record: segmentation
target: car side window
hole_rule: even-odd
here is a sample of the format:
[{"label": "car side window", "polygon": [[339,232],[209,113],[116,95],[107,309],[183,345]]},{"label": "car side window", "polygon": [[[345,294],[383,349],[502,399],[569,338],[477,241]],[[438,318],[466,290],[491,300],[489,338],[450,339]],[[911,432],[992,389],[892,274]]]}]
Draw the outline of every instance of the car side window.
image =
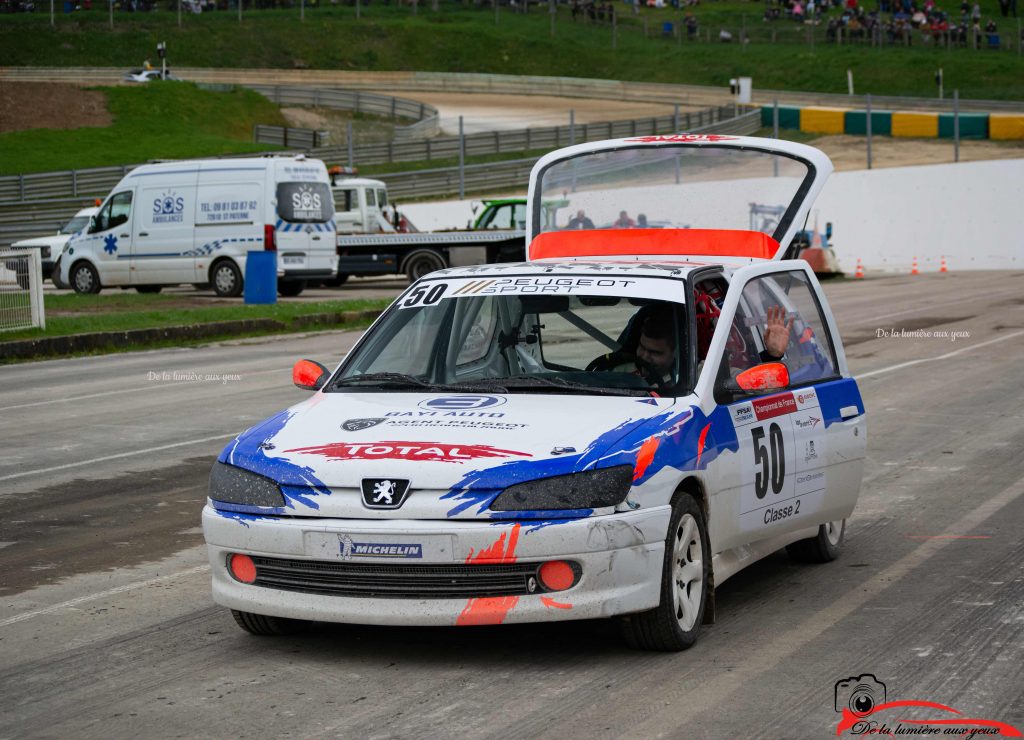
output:
[{"label": "car side window", "polygon": [[730,331],[720,369],[720,379],[734,378],[741,372],[764,362],[780,361],[786,365],[792,387],[837,377],[835,357],[831,340],[811,286],[804,271],[795,270],[753,278],[744,286],[739,305]]}]

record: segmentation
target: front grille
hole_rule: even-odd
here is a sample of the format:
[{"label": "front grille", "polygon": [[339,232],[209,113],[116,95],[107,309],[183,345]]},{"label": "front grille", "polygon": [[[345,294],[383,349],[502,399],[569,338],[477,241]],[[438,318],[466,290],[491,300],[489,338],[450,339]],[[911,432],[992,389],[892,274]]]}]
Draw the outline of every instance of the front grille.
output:
[{"label": "front grille", "polygon": [[254,585],[283,590],[317,594],[373,598],[457,598],[526,595],[541,590],[535,583],[532,591],[529,586],[530,579],[536,576],[538,564],[519,563],[499,564],[377,564],[281,559],[253,556],[257,574]]}]

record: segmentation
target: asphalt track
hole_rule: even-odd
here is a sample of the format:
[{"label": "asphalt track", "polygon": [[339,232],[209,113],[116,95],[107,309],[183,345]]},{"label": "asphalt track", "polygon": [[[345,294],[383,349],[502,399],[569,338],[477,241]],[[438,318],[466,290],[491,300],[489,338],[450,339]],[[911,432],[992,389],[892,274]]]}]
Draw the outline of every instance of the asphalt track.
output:
[{"label": "asphalt track", "polygon": [[[834,683],[867,672],[886,684],[888,699],[940,701],[968,716],[1024,725],[1024,272],[907,276],[828,284],[826,290],[844,334],[851,367],[859,377],[869,416],[869,459],[862,493],[841,559],[824,566],[800,566],[779,552],[731,579],[718,592],[718,619],[685,654],[656,654],[628,651],[609,622],[456,629],[403,629],[326,625],[300,637],[261,639],[244,634],[212,600],[198,520],[211,460],[236,431],[304,397],[290,384],[289,367],[299,356],[335,363],[354,341],[352,333],[330,333],[1,367],[0,389],[0,737],[655,737],[835,737]],[[892,328],[933,333],[929,337],[878,337]]]}]

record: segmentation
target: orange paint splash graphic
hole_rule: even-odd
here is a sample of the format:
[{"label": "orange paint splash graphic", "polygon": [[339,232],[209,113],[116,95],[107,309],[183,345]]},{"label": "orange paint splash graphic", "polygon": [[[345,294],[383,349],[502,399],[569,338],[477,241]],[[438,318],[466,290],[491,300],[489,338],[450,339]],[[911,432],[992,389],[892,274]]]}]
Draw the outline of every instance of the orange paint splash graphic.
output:
[{"label": "orange paint splash graphic", "polygon": [[711,425],[710,421],[702,430],[699,436],[696,464],[699,467],[702,454],[705,448],[705,443]]},{"label": "orange paint splash graphic", "polygon": [[636,481],[642,477],[654,459],[655,454],[659,444],[659,439],[656,437],[651,437],[643,443],[638,452],[634,471],[633,480]]},{"label": "orange paint splash graphic", "polygon": [[[470,598],[456,621],[456,626],[492,625],[501,624],[511,609],[515,607],[519,600],[519,596]],[[466,559],[465,563],[515,563],[515,551],[518,541],[521,525],[516,523],[510,531],[503,533],[493,544],[474,555],[472,549]]]}]

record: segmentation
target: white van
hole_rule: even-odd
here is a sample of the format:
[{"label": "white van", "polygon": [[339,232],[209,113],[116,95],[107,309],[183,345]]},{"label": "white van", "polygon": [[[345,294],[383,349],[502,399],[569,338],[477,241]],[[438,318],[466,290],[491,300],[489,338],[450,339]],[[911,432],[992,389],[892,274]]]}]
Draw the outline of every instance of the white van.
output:
[{"label": "white van", "polygon": [[184,283],[211,284],[219,296],[238,296],[242,293],[247,252],[258,250],[278,251],[278,291],[283,295],[299,295],[308,279],[331,279],[337,272],[334,208],[326,168],[321,161],[300,156],[184,161],[140,166],[125,176],[101,205],[88,228],[70,239],[61,260],[60,279],[80,293],[96,293],[106,286],[136,287],[141,292],[158,292],[162,286]]}]

